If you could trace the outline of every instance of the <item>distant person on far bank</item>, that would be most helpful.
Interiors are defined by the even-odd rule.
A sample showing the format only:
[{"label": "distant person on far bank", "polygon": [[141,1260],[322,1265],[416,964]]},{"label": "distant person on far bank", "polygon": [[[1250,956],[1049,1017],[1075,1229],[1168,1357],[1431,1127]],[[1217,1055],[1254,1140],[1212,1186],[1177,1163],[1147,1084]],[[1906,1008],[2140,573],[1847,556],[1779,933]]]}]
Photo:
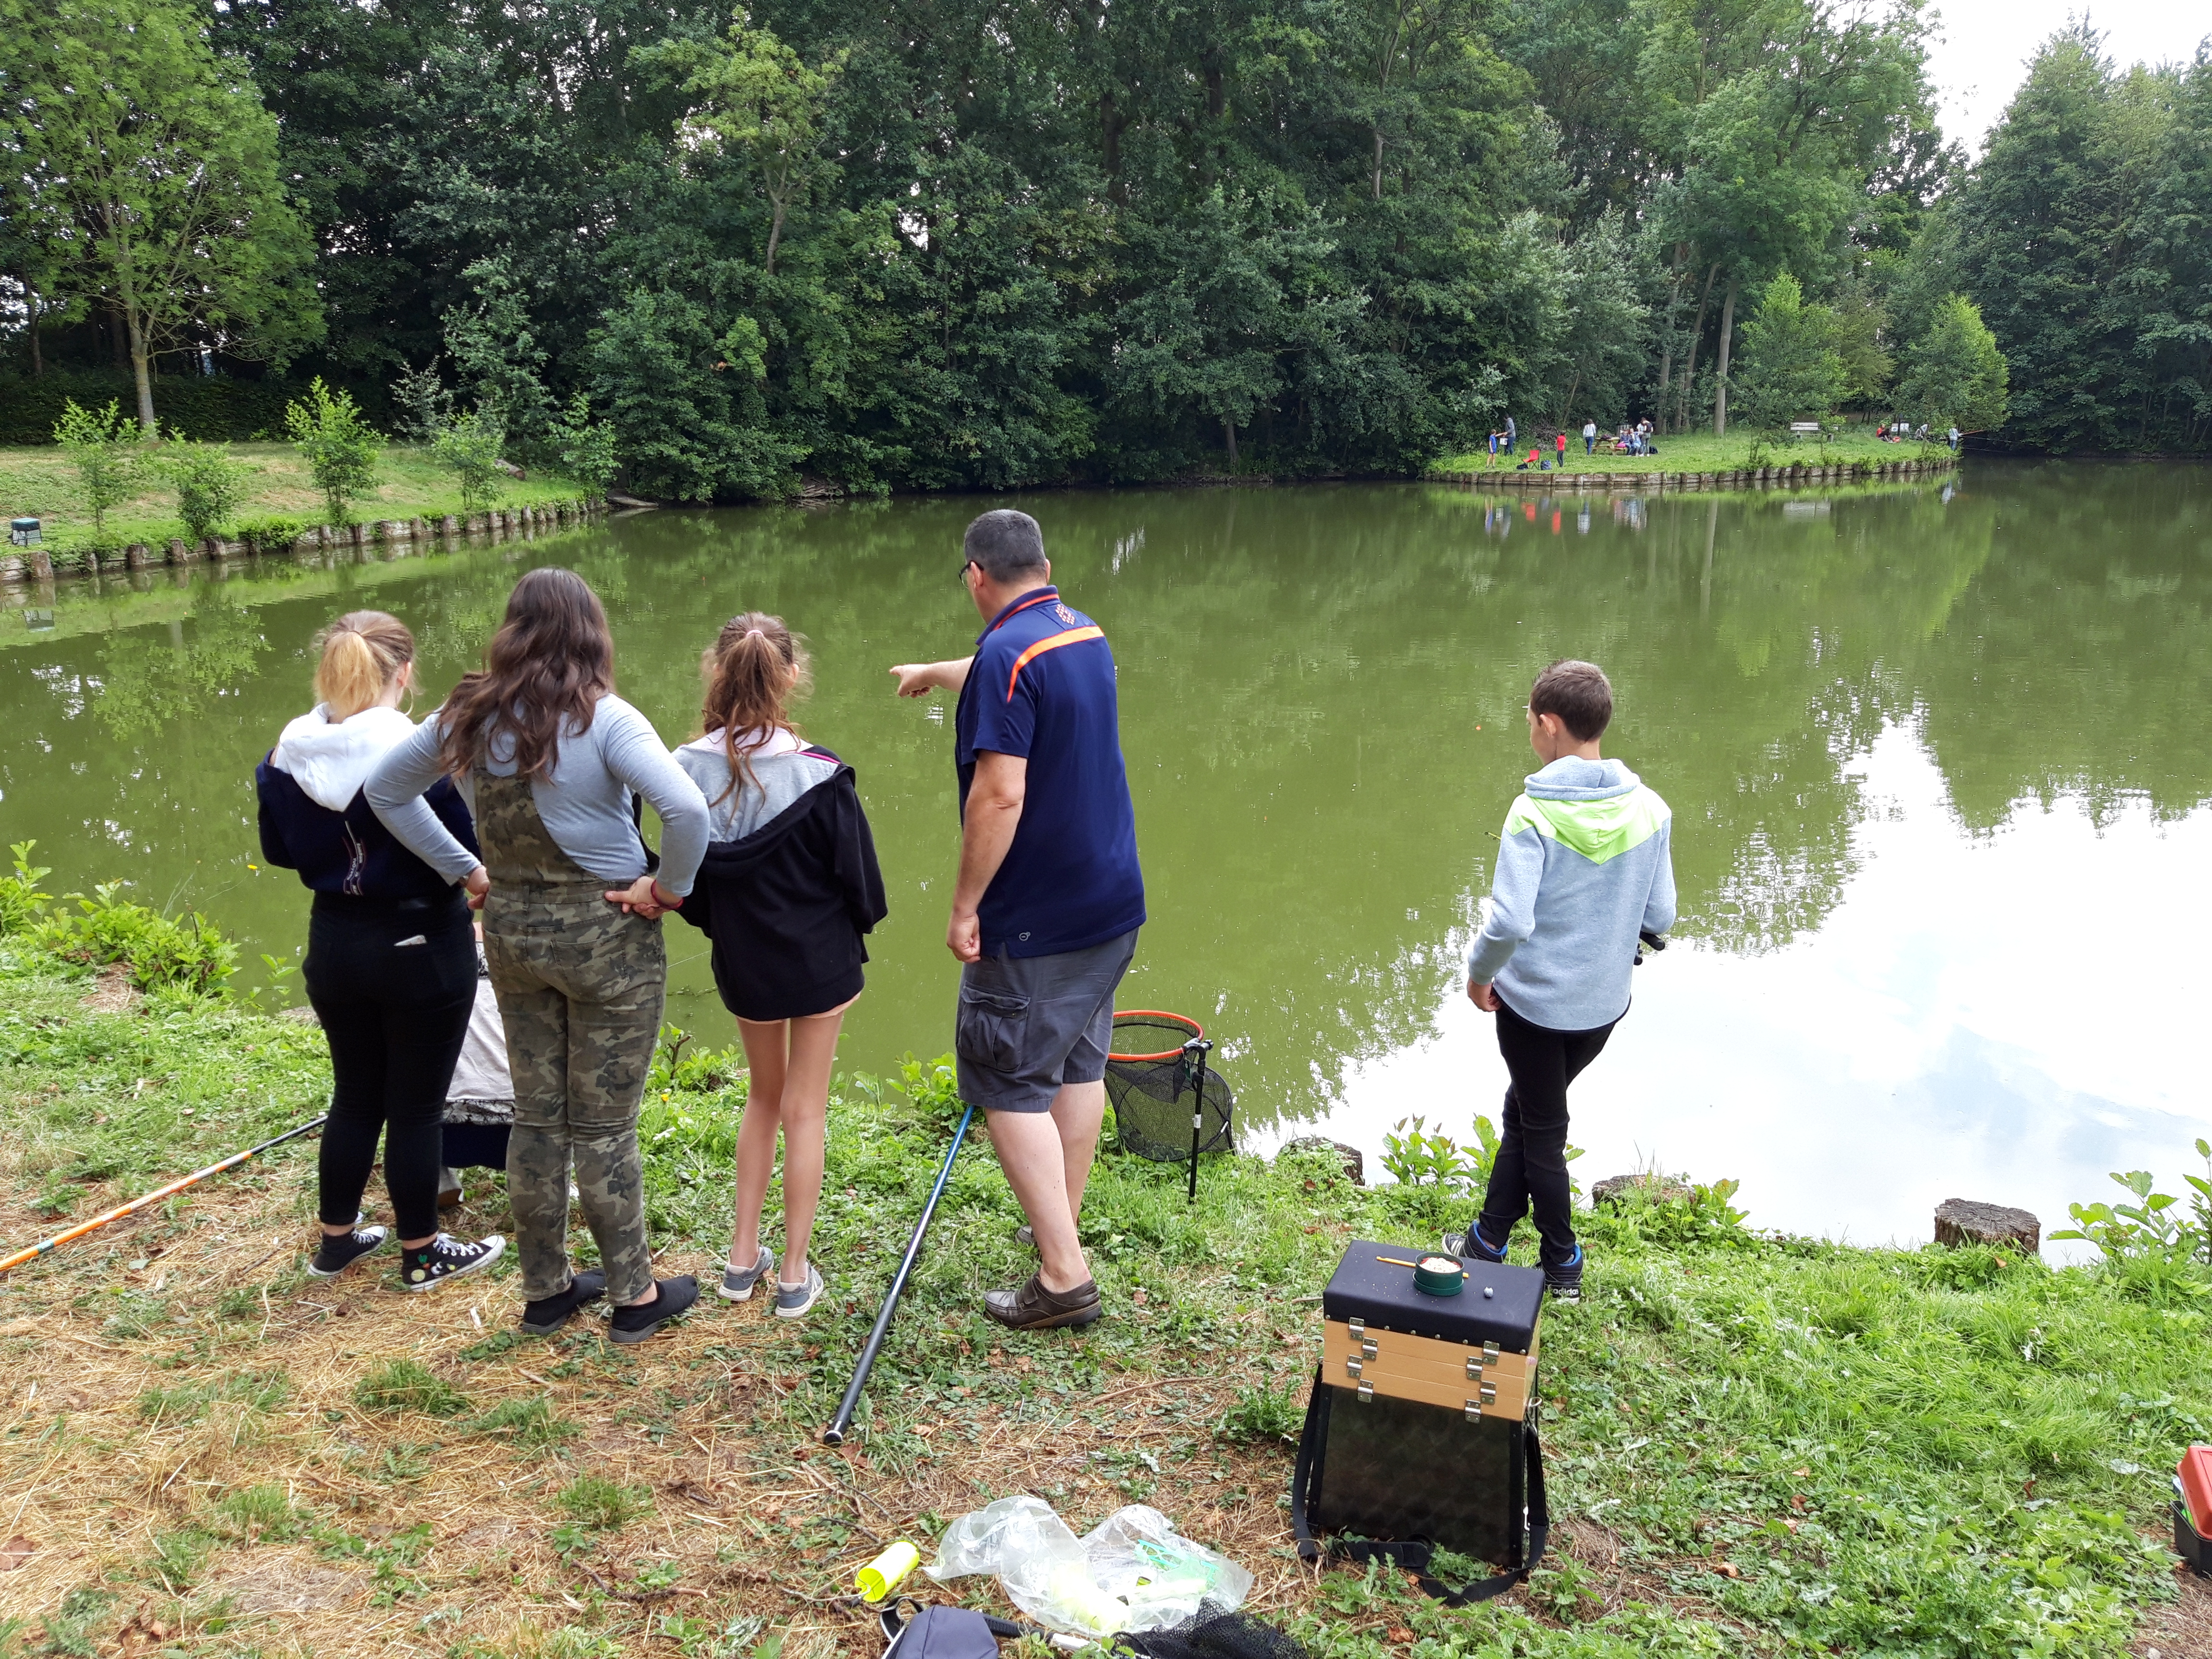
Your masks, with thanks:
[{"label": "distant person on far bank", "polygon": [[1103,1119],[1115,992],[1130,964],[1146,913],[1132,808],[1119,737],[1115,662],[1102,630],[1053,586],[1040,526],[1028,514],[1004,508],[979,516],[966,531],[960,580],[986,626],[970,658],[894,667],[900,696],[957,691],[956,752],[962,804],[962,856],[947,930],[947,945],[963,964],[955,1042],[961,1097],[985,1110],[995,1151],[1027,1218],[1041,1266],[1024,1286],[986,1295],[986,1313],[1017,1330],[1089,1324],[1103,1311],[1076,1227]]},{"label": "distant person on far bank", "polygon": [[1586,456],[1593,454],[1597,428],[1593,419],[1585,422],[1583,431]]},{"label": "distant person on far bank", "polygon": [[1535,678],[1527,709],[1531,746],[1542,763],[1505,817],[1491,891],[1468,962],[1468,995],[1479,1008],[1497,1016],[1498,1044],[1511,1079],[1504,1101],[1502,1136],[1481,1212],[1464,1237],[1447,1237],[1447,1247],[1473,1260],[1504,1261],[1513,1229],[1533,1207],[1547,1292],[1562,1300],[1579,1300],[1584,1255],[1573,1230],[1566,1158],[1569,1085],[1597,1055],[1628,1007],[1639,933],[1662,934],[1676,919],[1676,890],[1671,866],[1671,813],[1666,803],[1619,761],[1601,758],[1600,740],[1613,715],[1612,687],[1596,665],[1572,659],[1553,662]]}]

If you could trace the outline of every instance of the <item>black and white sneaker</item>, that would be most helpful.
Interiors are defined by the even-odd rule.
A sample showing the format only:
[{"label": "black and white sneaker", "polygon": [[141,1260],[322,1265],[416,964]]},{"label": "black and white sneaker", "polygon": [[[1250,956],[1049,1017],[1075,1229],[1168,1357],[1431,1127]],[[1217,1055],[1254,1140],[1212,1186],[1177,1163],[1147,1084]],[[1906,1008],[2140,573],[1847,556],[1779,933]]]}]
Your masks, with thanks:
[{"label": "black and white sneaker", "polygon": [[1582,1288],[1584,1264],[1584,1253],[1578,1241],[1568,1262],[1559,1264],[1542,1263],[1546,1294],[1552,1299],[1564,1303],[1579,1303],[1582,1299]]},{"label": "black and white sneaker", "polygon": [[362,1226],[359,1214],[351,1232],[335,1236],[324,1234],[307,1270],[312,1277],[333,1278],[356,1261],[380,1249],[389,1237],[388,1230],[381,1226]]},{"label": "black and white sneaker", "polygon": [[504,1237],[495,1234],[475,1244],[441,1232],[425,1247],[403,1249],[401,1267],[402,1286],[409,1292],[428,1291],[454,1278],[483,1268],[504,1253]]}]

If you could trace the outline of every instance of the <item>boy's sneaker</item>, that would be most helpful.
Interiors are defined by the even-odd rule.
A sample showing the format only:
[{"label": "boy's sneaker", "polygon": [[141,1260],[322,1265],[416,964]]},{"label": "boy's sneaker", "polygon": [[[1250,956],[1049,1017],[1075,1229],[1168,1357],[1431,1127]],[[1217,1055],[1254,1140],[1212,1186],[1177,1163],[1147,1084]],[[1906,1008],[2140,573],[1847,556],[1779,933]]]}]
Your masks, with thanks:
[{"label": "boy's sneaker", "polygon": [[742,1270],[726,1262],[719,1292],[723,1298],[736,1302],[749,1301],[760,1281],[775,1268],[776,1259],[773,1252],[763,1244],[752,1267]]},{"label": "boy's sneaker", "polygon": [[1553,1299],[1565,1303],[1577,1303],[1581,1300],[1584,1257],[1583,1248],[1577,1242],[1571,1257],[1566,1263],[1556,1265],[1546,1263],[1542,1266],[1547,1295]]},{"label": "boy's sneaker", "polygon": [[504,1238],[499,1235],[489,1235],[482,1242],[471,1243],[440,1232],[424,1247],[402,1249],[401,1277],[404,1289],[411,1293],[432,1291],[451,1279],[485,1267],[504,1253]]},{"label": "boy's sneaker", "polygon": [[573,1274],[571,1286],[556,1296],[525,1303],[520,1328],[526,1335],[543,1336],[556,1334],[578,1310],[604,1296],[605,1275],[600,1269],[592,1269]]},{"label": "boy's sneaker", "polygon": [[611,1316],[609,1334],[614,1342],[627,1344],[645,1341],[662,1326],[688,1312],[697,1298],[696,1279],[690,1275],[683,1275],[656,1281],[659,1293],[652,1303],[616,1308]]},{"label": "boy's sneaker", "polygon": [[388,1240],[388,1230],[381,1226],[362,1226],[359,1214],[351,1232],[335,1236],[325,1234],[307,1270],[312,1277],[330,1278],[337,1275],[356,1261],[380,1249]]},{"label": "boy's sneaker", "polygon": [[1445,1253],[1462,1258],[1500,1265],[1507,1261],[1507,1251],[1502,1248],[1492,1249],[1480,1236],[1478,1224],[1464,1233],[1446,1233],[1443,1242]]},{"label": "boy's sneaker", "polygon": [[820,1298],[825,1289],[824,1281],[815,1266],[810,1261],[804,1282],[794,1285],[777,1280],[775,1311],[777,1317],[794,1320],[804,1316]]}]

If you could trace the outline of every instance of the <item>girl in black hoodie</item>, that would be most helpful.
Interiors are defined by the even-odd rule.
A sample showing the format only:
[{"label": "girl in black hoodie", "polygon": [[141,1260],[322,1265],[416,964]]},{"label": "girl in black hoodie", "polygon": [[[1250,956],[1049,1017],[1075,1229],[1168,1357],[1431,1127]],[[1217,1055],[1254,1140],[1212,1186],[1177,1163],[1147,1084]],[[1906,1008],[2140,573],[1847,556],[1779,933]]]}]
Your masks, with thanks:
[{"label": "girl in black hoodie", "polygon": [[710,934],[716,987],[738,1023],[750,1080],[736,1157],[736,1229],[720,1293],[743,1302],[778,1264],[758,1235],[780,1129],[784,1141],[785,1259],[774,1295],[779,1316],[801,1318],[821,1296],[824,1282],[807,1255],[824,1169],[827,1096],[841,1019],[863,988],[864,936],[887,912],[881,876],[850,766],[799,737],[787,712],[808,680],[802,646],[779,617],[750,611],[732,619],[703,658],[705,734],[675,756],[710,804],[711,836],[694,902],[678,914]]},{"label": "girl in black hoodie", "polygon": [[[489,1265],[504,1249],[497,1234],[476,1243],[448,1237],[436,1227],[443,1115],[447,1087],[467,1029],[477,977],[471,912],[463,892],[395,841],[368,806],[362,787],[380,761],[416,729],[398,705],[412,687],[416,645],[409,629],[387,613],[358,611],[339,617],[319,636],[315,708],[291,721],[256,773],[262,853],[269,865],[295,869],[314,895],[302,978],[330,1048],[335,1086],[318,1157],[322,1238],[307,1271],[331,1277],[386,1243],[386,1228],[362,1224],[361,1200],[382,1138],[386,1182],[402,1245],[401,1282],[416,1292]],[[430,805],[457,837],[475,847],[470,814],[450,782],[429,796]]]}]

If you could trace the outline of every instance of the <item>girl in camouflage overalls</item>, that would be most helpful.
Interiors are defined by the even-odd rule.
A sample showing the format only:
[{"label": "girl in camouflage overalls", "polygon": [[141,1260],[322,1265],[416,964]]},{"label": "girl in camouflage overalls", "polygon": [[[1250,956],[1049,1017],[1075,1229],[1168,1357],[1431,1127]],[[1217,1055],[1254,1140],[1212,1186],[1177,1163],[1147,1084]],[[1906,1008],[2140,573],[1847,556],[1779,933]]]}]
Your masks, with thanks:
[{"label": "girl in camouflage overalls", "polygon": [[[506,1033],[516,1097],[507,1174],[525,1285],[524,1331],[547,1335],[603,1293],[614,1303],[611,1335],[618,1342],[642,1340],[696,1300],[692,1277],[653,1280],[643,1215],[637,1115],[665,1003],[665,953],[658,918],[684,903],[708,837],[707,804],[641,714],[613,694],[612,643],[599,599],[574,572],[544,568],[518,582],[481,671],[465,676],[442,708],[381,765],[368,787],[368,802],[394,836],[483,907],[487,958]],[[481,863],[441,828],[420,798],[441,776],[451,776],[469,799],[483,854]],[[566,1244],[571,1167],[603,1268],[572,1274]],[[658,872],[637,829],[639,797],[653,805],[665,831]]]}]

